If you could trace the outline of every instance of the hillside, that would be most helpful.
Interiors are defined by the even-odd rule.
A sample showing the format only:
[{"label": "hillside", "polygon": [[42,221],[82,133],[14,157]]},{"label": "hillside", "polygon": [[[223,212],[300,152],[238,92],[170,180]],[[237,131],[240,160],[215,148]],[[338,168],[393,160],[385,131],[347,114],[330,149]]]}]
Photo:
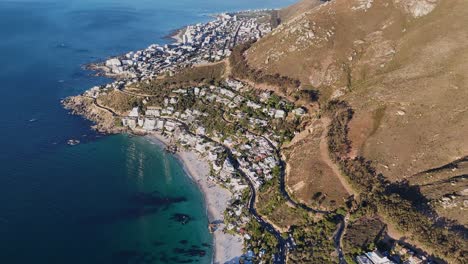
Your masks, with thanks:
[{"label": "hillside", "polygon": [[[466,168],[441,176],[433,176],[431,181],[422,172],[446,165],[467,155],[468,151],[467,129],[468,117],[466,103],[468,92],[466,79],[468,66],[468,2],[461,0],[375,1],[355,0],[351,1],[335,0],[301,12],[299,8],[288,8],[288,19],[269,35],[253,45],[245,54],[250,67],[272,74],[276,73],[301,80],[302,88],[310,86],[319,91],[321,104],[333,99],[343,100],[350,103],[355,113],[350,125],[349,137],[352,143],[351,157],[361,155],[373,161],[377,169],[392,181],[410,180],[412,184],[428,186],[439,181],[449,182],[437,196],[430,195],[430,200],[435,201],[455,192],[459,210],[464,210],[463,197],[466,184],[464,180],[450,180],[466,178]],[[457,217],[460,222],[466,224],[466,217]],[[446,210],[440,209],[443,216]],[[304,6],[304,2],[295,6]],[[423,192],[430,188],[424,187]]]},{"label": "hillside", "polygon": [[[244,54],[250,68],[259,75],[280,76],[300,80],[300,89],[314,89],[318,95],[317,117],[321,116],[326,105],[332,100],[347,101],[353,113],[351,121],[344,128],[350,148],[341,159],[352,159],[360,157],[371,161],[376,174],[382,174],[386,181],[403,185],[422,194],[416,207],[423,207],[427,204],[437,215],[439,222],[449,223],[466,234],[468,202],[467,166],[468,146],[468,108],[466,102],[468,98],[468,2],[463,0],[381,0],[334,0],[317,5],[311,1],[303,1],[284,10],[281,24],[274,31],[251,46]],[[314,122],[305,132],[300,134],[284,149],[289,167],[286,183],[290,192],[300,200],[311,205],[316,203],[312,197],[320,189],[325,190],[325,197],[331,197],[340,204],[346,199],[347,195],[332,168],[323,156],[317,154],[324,139],[318,136],[326,127],[326,122]],[[291,96],[297,93],[294,87],[288,87],[287,93]]]}]

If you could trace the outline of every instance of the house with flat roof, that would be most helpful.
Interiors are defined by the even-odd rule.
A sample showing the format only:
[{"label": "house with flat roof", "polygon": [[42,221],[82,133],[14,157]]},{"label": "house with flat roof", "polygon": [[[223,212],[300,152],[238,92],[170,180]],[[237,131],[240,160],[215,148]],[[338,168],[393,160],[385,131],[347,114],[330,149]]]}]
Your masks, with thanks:
[{"label": "house with flat roof", "polygon": [[360,255],[362,256],[357,256],[356,258],[356,262],[359,264],[373,264],[370,259],[369,259],[364,255]]},{"label": "house with flat roof", "polygon": [[392,261],[385,256],[383,256],[380,252],[376,250],[377,251],[368,252],[363,255],[358,256],[356,257],[356,261],[360,264],[396,264],[396,263]]}]

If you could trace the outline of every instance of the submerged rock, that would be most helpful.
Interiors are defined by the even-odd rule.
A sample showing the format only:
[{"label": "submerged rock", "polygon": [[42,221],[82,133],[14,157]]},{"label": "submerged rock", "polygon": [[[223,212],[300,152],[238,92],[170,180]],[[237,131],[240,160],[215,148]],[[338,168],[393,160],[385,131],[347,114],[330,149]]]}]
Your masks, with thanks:
[{"label": "submerged rock", "polygon": [[185,225],[186,224],[191,220],[191,217],[188,215],[180,213],[178,213],[174,214],[171,218],[171,220],[173,220]]}]

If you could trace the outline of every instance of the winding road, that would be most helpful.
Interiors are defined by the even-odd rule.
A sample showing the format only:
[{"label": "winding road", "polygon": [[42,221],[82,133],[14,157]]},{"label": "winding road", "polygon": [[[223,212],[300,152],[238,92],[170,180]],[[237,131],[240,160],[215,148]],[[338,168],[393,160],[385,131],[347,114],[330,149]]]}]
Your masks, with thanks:
[{"label": "winding road", "polygon": [[203,135],[196,134],[190,131],[190,129],[187,124],[177,119],[168,117],[160,117],[163,119],[178,123],[180,125],[184,128],[186,132],[194,136],[199,136],[210,142],[217,144],[223,147],[228,155],[231,161],[235,161],[233,165],[235,168],[247,182],[249,186],[250,190],[250,197],[248,203],[248,207],[249,211],[259,224],[263,228],[273,235],[278,241],[277,249],[278,251],[275,255],[273,263],[282,264],[286,264],[287,245],[287,241],[281,236],[281,232],[277,230],[258,213],[255,207],[256,197],[256,191],[253,183],[247,175],[239,169],[239,164],[237,160],[231,151],[230,148],[221,143]]},{"label": "winding road", "polygon": [[[199,135],[191,132],[187,124],[175,118],[167,117],[159,117],[162,119],[169,120],[177,123],[183,127],[189,134],[202,137],[206,140],[222,146],[225,150],[231,160],[234,161],[234,167],[247,182],[250,189],[250,197],[248,203],[248,210],[260,225],[263,228],[273,235],[278,240],[277,248],[277,252],[274,257],[273,263],[282,264],[286,263],[286,258],[287,252],[294,244],[291,238],[283,238],[280,231],[262,217],[257,211],[255,207],[256,201],[256,190],[252,181],[246,174],[239,169],[239,163],[229,148],[223,144],[203,135]],[[318,210],[296,201],[290,196],[286,189],[285,178],[285,163],[281,158],[280,150],[266,137],[248,130],[246,131],[256,136],[261,137],[266,140],[271,148],[275,151],[275,154],[280,162],[281,171],[280,178],[280,193],[287,201],[295,207],[298,207],[310,212],[321,214],[329,214],[331,211]],[[338,253],[340,264],[346,264],[341,246],[341,237],[346,226],[346,217],[341,217],[341,223],[334,237],[334,241],[335,247]],[[93,104],[97,107],[109,112],[116,117],[121,117],[121,116],[108,107],[100,105],[94,97],[87,96],[85,97],[93,99]],[[225,122],[231,122],[224,118],[224,110],[222,115]]]}]

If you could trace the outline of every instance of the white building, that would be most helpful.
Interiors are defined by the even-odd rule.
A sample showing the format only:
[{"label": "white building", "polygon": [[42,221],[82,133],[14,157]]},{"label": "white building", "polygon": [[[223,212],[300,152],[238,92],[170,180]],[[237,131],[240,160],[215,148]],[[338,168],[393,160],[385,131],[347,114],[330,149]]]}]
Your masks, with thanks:
[{"label": "white building", "polygon": [[155,129],[156,125],[156,119],[152,118],[145,118],[143,126],[143,130],[144,129],[148,131],[151,131]]},{"label": "white building", "polygon": [[134,107],[130,112],[128,115],[130,117],[138,117],[139,115],[139,109],[138,107]]},{"label": "white building", "polygon": [[160,112],[161,108],[160,107],[152,106],[148,106],[146,111],[145,114],[145,115],[150,116],[158,117],[160,116]]},{"label": "white building", "polygon": [[158,120],[156,123],[156,129],[159,130],[163,130],[165,121],[163,120]]}]

